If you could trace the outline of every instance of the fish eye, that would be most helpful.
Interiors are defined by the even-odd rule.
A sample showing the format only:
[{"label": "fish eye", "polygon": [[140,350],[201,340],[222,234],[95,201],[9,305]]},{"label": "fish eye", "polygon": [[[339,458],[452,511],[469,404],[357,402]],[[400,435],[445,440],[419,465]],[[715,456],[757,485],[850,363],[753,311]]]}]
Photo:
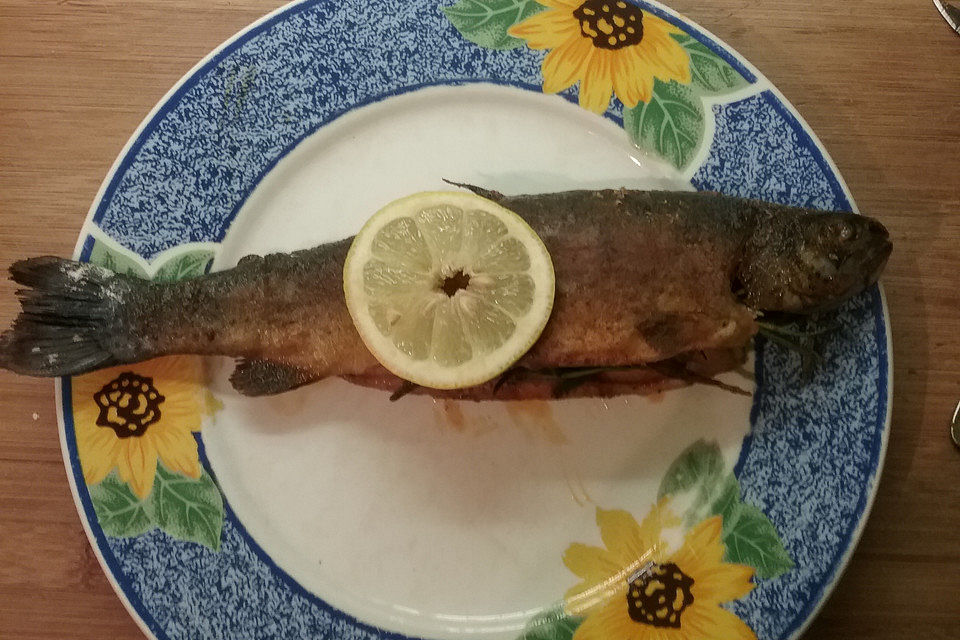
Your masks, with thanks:
[{"label": "fish eye", "polygon": [[823,227],[820,232],[821,241],[830,245],[835,245],[838,243],[844,243],[856,240],[858,233],[854,225],[850,224],[845,221],[838,220],[831,222]]}]

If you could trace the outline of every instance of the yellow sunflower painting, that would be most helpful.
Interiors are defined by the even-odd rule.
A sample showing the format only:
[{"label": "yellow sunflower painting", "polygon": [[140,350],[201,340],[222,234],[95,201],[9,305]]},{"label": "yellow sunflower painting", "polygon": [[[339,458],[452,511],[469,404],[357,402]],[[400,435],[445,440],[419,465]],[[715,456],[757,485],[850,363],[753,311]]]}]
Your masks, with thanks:
[{"label": "yellow sunflower painting", "polygon": [[538,0],[547,10],[531,16],[507,29],[510,35],[525,40],[529,48],[550,50],[542,62],[543,90],[547,93],[561,92],[579,81],[579,104],[592,112],[603,113],[608,107],[613,92],[628,109],[650,100],[656,78],[668,83],[673,80],[686,85],[691,80],[689,55],[671,35],[683,32],[658,16],[622,0]]},{"label": "yellow sunflower painting", "polygon": [[756,640],[756,635],[741,619],[719,605],[745,596],[753,587],[754,568],[723,562],[725,550],[722,540],[722,517],[707,518],[689,530],[678,549],[671,552],[663,534],[666,529],[679,528],[682,521],[668,510],[667,499],[662,499],[639,524],[626,511],[597,509],[597,522],[605,548],[579,544],[572,544],[564,554],[564,564],[582,580],[565,594],[566,609],[571,614],[585,617],[573,636],[574,640]]},{"label": "yellow sunflower painting", "polygon": [[77,446],[85,481],[89,486],[99,483],[114,469],[140,499],[147,498],[153,486],[158,460],[171,470],[193,479],[199,479],[202,472],[193,432],[200,431],[205,413],[209,413],[208,395],[202,381],[202,364],[199,358],[175,356],[102,370],[74,377],[72,381],[72,403]]}]

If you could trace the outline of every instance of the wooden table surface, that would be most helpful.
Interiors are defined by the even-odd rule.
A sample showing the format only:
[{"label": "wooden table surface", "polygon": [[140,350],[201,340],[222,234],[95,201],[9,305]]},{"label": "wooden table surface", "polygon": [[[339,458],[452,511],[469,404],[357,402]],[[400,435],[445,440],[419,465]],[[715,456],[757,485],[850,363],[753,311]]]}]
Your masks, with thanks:
[{"label": "wooden table surface", "polygon": [[[947,442],[947,422],[960,396],[960,38],[950,31],[929,1],[860,0],[854,4],[829,0],[782,0],[774,2],[672,0],[672,6],[724,39],[766,74],[801,112],[829,150],[863,211],[879,218],[890,228],[896,247],[884,277],[894,341],[894,411],[886,464],[873,512],[845,575],[806,638],[960,639],[960,453]],[[85,216],[103,178],[132,131],[161,96],[203,55],[247,24],[283,3],[272,0],[0,0],[0,268],[21,257],[39,254],[70,255]],[[106,580],[86,540],[68,488],[58,441],[52,381],[21,378],[0,370],[0,638],[100,640],[143,637]],[[16,314],[12,283],[0,283],[0,328]]]}]

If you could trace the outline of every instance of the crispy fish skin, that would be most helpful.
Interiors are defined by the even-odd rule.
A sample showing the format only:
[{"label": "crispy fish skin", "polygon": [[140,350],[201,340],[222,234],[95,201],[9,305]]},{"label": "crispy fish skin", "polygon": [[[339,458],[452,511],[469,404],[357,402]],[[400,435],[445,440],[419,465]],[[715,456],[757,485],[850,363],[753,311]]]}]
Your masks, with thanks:
[{"label": "crispy fish skin", "polygon": [[143,297],[143,304],[131,310],[128,323],[134,330],[133,348],[137,348],[147,336],[156,354],[192,353],[241,357],[252,361],[269,360],[308,371],[317,378],[344,373],[359,373],[378,363],[366,349],[347,310],[342,288],[343,264],[352,238],[293,253],[243,257],[235,268],[170,285],[152,284]]},{"label": "crispy fish skin", "polygon": [[622,191],[581,191],[501,199],[499,203],[526,219],[542,238],[553,259],[556,275],[554,314],[537,344],[526,354],[519,364],[532,368],[551,366],[621,365],[662,360],[683,352],[744,345],[756,331],[753,311],[736,300],[731,291],[730,277],[737,267],[747,220],[742,211],[731,209],[726,216],[705,215],[696,207],[686,207],[687,199],[676,193],[655,194]]},{"label": "crispy fish skin", "polygon": [[[708,193],[649,192],[624,190],[578,191],[512,197],[470,187],[522,216],[546,243],[556,270],[556,294],[552,316],[540,339],[517,364],[526,371],[563,367],[608,367],[660,362],[698,351],[743,350],[757,329],[755,315],[762,311],[810,312],[838,305],[876,280],[892,248],[885,228],[873,219],[845,213],[825,213]],[[379,365],[365,347],[350,318],[342,292],[342,266],[352,238],[293,253],[245,257],[233,269],[171,284],[149,283],[92,266],[48,257],[21,261],[10,268],[14,279],[29,288],[21,293],[23,314],[0,340],[0,366],[29,375],[70,375],[100,367],[177,353],[229,355],[243,359],[231,379],[239,391],[251,395],[276,393],[336,374],[372,386],[386,386]],[[471,392],[474,399],[499,396],[479,388]]]}]

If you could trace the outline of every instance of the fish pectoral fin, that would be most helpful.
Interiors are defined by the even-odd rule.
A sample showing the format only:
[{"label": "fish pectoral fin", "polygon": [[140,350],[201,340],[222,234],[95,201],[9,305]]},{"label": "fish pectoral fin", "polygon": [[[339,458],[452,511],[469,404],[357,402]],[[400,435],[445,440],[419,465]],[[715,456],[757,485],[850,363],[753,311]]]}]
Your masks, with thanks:
[{"label": "fish pectoral fin", "polygon": [[294,389],[316,381],[324,376],[319,374],[293,366],[269,360],[251,359],[249,360],[240,360],[230,378],[230,382],[237,391],[244,395],[251,396],[273,395]]}]

